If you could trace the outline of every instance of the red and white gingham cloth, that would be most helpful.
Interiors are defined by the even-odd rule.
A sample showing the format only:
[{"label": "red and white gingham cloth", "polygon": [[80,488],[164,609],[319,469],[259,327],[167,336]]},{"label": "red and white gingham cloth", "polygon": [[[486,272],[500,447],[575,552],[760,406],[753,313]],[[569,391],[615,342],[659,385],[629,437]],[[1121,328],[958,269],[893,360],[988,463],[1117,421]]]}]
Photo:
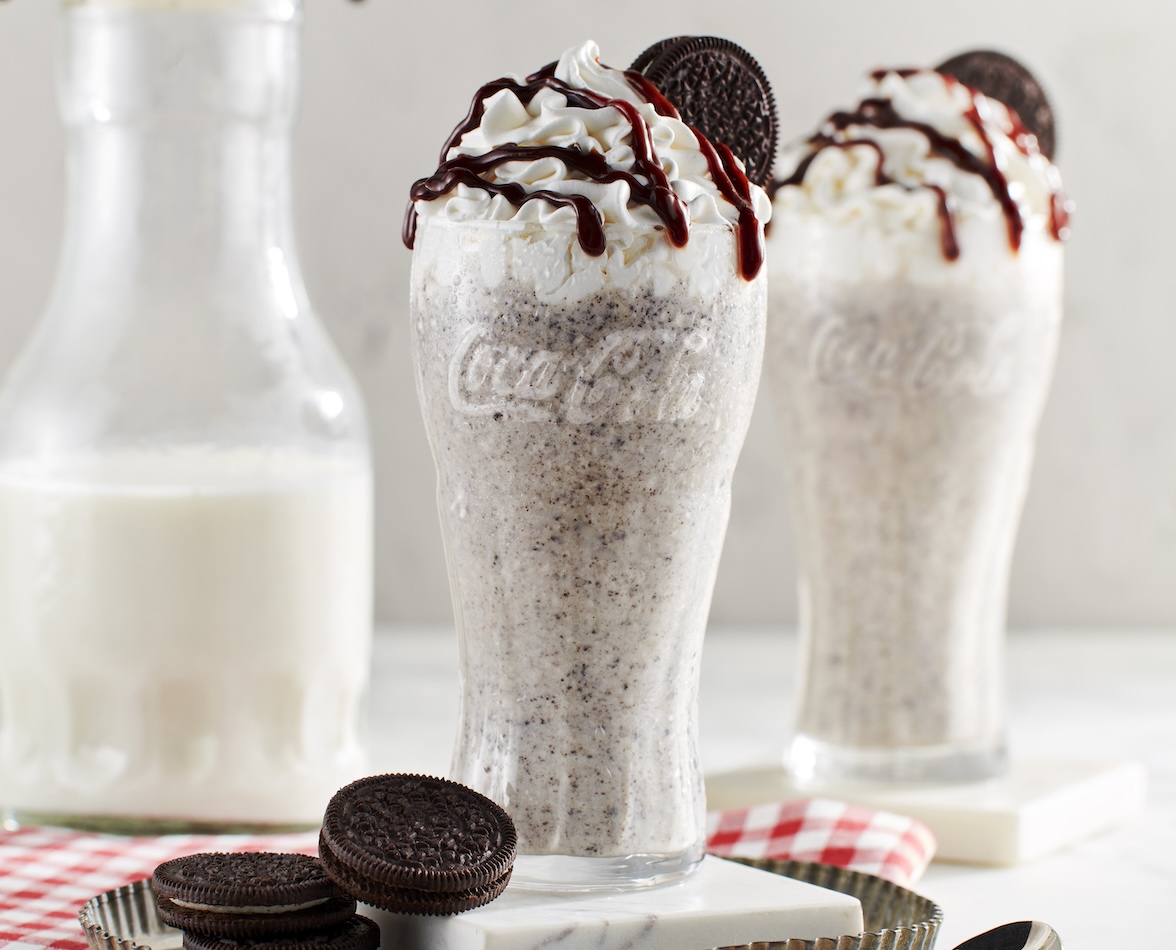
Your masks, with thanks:
[{"label": "red and white gingham cloth", "polygon": [[[156,865],[171,858],[201,851],[290,851],[317,854],[317,833],[264,836],[171,836],[127,838],[50,829],[28,828],[0,833],[0,948],[7,950],[86,950],[88,944],[76,918],[82,905],[93,896],[150,875]],[[906,885],[920,876],[934,851],[934,839],[924,825],[911,819],[833,801],[812,799],[711,814],[708,820],[708,851],[723,856],[765,857],[819,861],[866,871]]]},{"label": "red and white gingham cloth", "polygon": [[317,855],[317,832],[266,836],[202,836],[176,835],[132,838],[73,832],[55,829],[27,828],[9,832],[0,831],[0,947],[9,950],[86,950],[88,944],[77,918],[82,905],[95,895],[149,876],[158,863],[186,854],[205,851],[293,851]]},{"label": "red and white gingham cloth", "polygon": [[873,874],[907,887],[922,876],[934,853],[937,842],[928,826],[913,818],[829,799],[814,798],[753,806],[749,808],[710,813],[707,824],[708,852],[725,857],[770,858],[825,863]]}]

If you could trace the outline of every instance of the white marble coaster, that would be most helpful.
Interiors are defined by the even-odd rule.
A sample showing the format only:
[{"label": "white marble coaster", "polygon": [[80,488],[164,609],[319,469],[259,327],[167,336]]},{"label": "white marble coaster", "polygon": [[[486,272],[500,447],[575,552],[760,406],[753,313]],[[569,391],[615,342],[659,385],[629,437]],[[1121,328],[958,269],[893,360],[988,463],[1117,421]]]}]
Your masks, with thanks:
[{"label": "white marble coaster", "polygon": [[863,927],[860,903],[856,898],[708,855],[696,873],[679,883],[629,891],[562,893],[509,886],[499,898],[482,908],[447,918],[392,914],[361,905],[361,912],[380,923],[383,950],[603,950],[677,950],[798,937],[807,939],[860,933]]},{"label": "white marble coaster", "polygon": [[939,786],[925,785],[898,787],[875,785],[823,786],[818,790],[797,789],[783,767],[751,768],[706,777],[708,809],[719,810],[820,795],[918,818],[930,827],[938,842],[934,860],[990,865],[1010,866],[1040,859],[1130,819],[1142,810],[1147,779],[1142,765],[1136,762],[1090,762],[1026,757],[1012,760],[1007,776],[985,782]]}]

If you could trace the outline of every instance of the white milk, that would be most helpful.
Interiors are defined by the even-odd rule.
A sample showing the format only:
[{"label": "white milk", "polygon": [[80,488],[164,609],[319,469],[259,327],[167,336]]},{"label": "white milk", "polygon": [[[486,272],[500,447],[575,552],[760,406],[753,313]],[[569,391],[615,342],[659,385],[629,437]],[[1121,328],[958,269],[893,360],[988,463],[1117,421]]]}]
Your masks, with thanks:
[{"label": "white milk", "polygon": [[332,792],[363,772],[362,714],[369,667],[371,620],[371,487],[365,462],[243,452],[98,457],[47,472],[0,468],[0,805],[19,813],[166,818],[219,823],[317,823]]}]

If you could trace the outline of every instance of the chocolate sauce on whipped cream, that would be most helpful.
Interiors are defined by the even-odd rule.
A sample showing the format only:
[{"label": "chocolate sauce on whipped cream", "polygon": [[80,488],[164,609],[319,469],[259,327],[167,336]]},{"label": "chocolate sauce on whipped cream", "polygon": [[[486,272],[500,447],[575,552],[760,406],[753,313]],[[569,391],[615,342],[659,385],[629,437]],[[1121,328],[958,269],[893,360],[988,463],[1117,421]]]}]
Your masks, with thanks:
[{"label": "chocolate sauce on whipped cream", "polygon": [[[881,129],[908,129],[926,136],[932,155],[949,161],[962,171],[978,176],[986,183],[1000,207],[1007,224],[1009,245],[1014,252],[1019,250],[1024,229],[1024,222],[1005,176],[997,166],[994,146],[974,103],[964,115],[983,142],[986,154],[982,156],[970,151],[957,139],[942,134],[931,125],[903,118],[887,98],[866,98],[858,104],[856,111],[838,111],[828,117],[824,124],[832,130],[815,133],[807,142],[814,150],[804,158],[788,178],[771,182],[768,194],[773,197],[780,188],[801,185],[814,159],[826,148],[871,147],[878,155],[876,185],[901,184],[883,172],[883,151],[877,143],[868,139],[837,139],[836,134],[852,127],[869,127]],[[951,202],[945,190],[938,185],[922,184],[907,188],[924,188],[936,194],[941,230],[941,249],[946,260],[957,260],[960,254]],[[1061,240],[1068,231],[1069,213],[1065,196],[1055,189],[1050,200],[1050,233],[1055,240]],[[1011,138],[1018,149],[1028,156],[1037,151],[1036,140],[1022,125],[1014,112],[1009,112],[1015,127]],[[876,81],[891,72],[906,78],[919,73],[918,69],[875,70],[870,76]],[[951,82],[959,82],[948,75],[944,77]]]},{"label": "chocolate sauce on whipped cream", "polygon": [[[517,183],[490,182],[483,176],[504,163],[555,158],[586,179],[601,183],[624,181],[629,187],[631,201],[651,208],[662,222],[669,242],[680,248],[689,240],[690,221],[686,205],[673,189],[653,148],[649,127],[634,104],[570,86],[556,77],[554,61],[521,82],[506,76],[483,85],[475,95],[465,119],[453,130],[442,148],[438,170],[412,185],[402,233],[403,243],[411,249],[415,241],[417,215],[415,202],[435,200],[462,184],[501,196],[517,208],[532,200],[543,200],[556,207],[571,207],[576,214],[578,243],[587,255],[600,256],[606,249],[603,217],[589,198],[541,189],[530,192]],[[564,95],[573,107],[588,109],[615,108],[632,127],[633,173],[611,165],[603,156],[568,146],[504,144],[481,155],[447,156],[464,135],[479,126],[487,100],[502,90],[510,90],[525,107],[541,89],[551,89]],[[714,145],[691,126],[719,193],[738,211],[739,220],[736,232],[740,275],[752,280],[762,267],[764,251],[751,199],[750,183],[725,144]],[[677,111],[648,79],[631,70],[623,73],[628,83],[661,115],[680,118]]]}]

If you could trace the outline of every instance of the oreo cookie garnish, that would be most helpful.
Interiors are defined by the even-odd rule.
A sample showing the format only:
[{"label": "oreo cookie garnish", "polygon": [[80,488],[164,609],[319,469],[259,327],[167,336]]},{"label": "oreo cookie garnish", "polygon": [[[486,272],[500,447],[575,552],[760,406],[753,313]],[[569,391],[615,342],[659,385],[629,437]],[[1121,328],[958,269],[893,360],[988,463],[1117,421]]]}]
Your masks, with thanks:
[{"label": "oreo cookie garnish", "polygon": [[683,36],[665,38],[646,48],[631,64],[630,69],[643,74],[656,57],[667,48],[690,38]]},{"label": "oreo cookie garnish", "polygon": [[296,934],[320,932],[343,923],[355,913],[355,901],[338,890],[316,858],[307,855],[263,852],[202,853],[174,859],[158,866],[152,876],[152,885],[162,922],[190,933],[228,939],[259,939]]},{"label": "oreo cookie garnish", "polygon": [[417,775],[390,774],[367,777],[340,789],[328,804],[319,841],[320,858],[328,875],[347,893],[368,904],[393,912],[439,915],[452,914],[483,905],[498,896],[508,883],[516,854],[517,836],[511,818],[494,802],[470,788],[448,780]]},{"label": "oreo cookie garnish", "polygon": [[354,915],[343,924],[329,931],[282,937],[265,940],[239,939],[224,939],[185,932],[183,943],[184,950],[270,950],[378,950],[381,936],[379,926],[368,917]]},{"label": "oreo cookie garnish", "polygon": [[637,57],[631,68],[653,84],[678,111],[682,119],[713,142],[723,142],[745,163],[748,179],[762,186],[769,182],[778,136],[775,101],[765,74],[754,58],[743,48],[728,40],[710,36],[683,36],[663,40],[649,47]]},{"label": "oreo cookie garnish", "polygon": [[953,56],[935,68],[937,72],[950,76],[989,97],[997,100],[1013,111],[1027,130],[1036,137],[1040,151],[1052,161],[1056,150],[1057,137],[1054,114],[1043,88],[1026,67],[1008,55],[992,50],[973,50]]}]

